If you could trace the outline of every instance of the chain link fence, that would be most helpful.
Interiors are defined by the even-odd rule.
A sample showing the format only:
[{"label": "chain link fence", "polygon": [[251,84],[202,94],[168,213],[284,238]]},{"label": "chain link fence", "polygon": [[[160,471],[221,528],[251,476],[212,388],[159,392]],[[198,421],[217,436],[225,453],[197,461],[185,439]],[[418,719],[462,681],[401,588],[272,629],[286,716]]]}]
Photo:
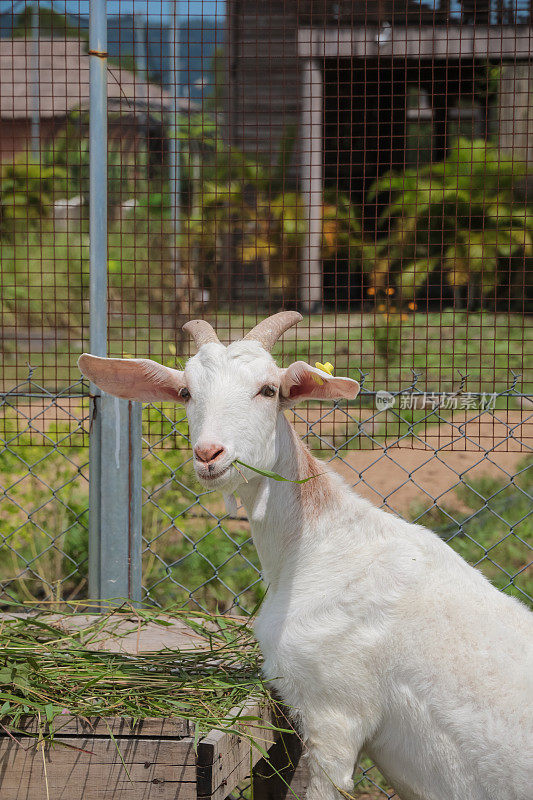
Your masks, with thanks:
[{"label": "chain link fence", "polygon": [[82,443],[88,412],[88,398],[82,392],[81,382],[60,393],[51,393],[33,379],[29,378],[2,394],[0,405],[2,424],[0,439],[1,491],[1,525],[0,541],[1,563],[0,581],[3,606],[8,607],[13,603],[56,600],[59,608],[64,600],[87,596],[88,449]]},{"label": "chain link fence", "polygon": [[[486,398],[480,393],[432,396],[410,388],[403,392],[386,394],[387,408],[378,408],[383,397],[363,390],[363,400],[368,409],[363,419],[357,410],[338,406],[293,412],[293,421],[313,451],[331,463],[360,493],[391,512],[432,528],[501,587],[530,602],[531,488],[527,449],[533,412],[482,407]],[[155,461],[158,480],[144,491],[145,593],[152,601],[163,605],[171,598],[189,599],[204,608],[233,605],[246,612],[253,608],[261,595],[260,570],[243,509],[234,517],[227,516],[220,497],[199,490],[192,473],[192,456],[184,430],[167,416],[168,431],[145,449],[144,462]],[[489,400],[493,403],[513,397],[519,408],[530,401],[514,387]],[[441,407],[450,401],[469,404],[470,408],[456,411],[453,417]],[[421,411],[420,421],[414,423],[410,409],[417,404]],[[383,435],[392,424],[403,431],[400,435]],[[172,440],[171,455],[163,445]],[[525,556],[516,562],[512,553]],[[427,419],[432,421],[426,434]]]},{"label": "chain link fence", "polygon": [[[293,422],[313,451],[334,466],[360,493],[392,512],[430,527],[487,574],[502,589],[531,602],[531,492],[529,442],[533,421],[531,398],[519,392],[516,386],[488,399],[479,393],[429,394],[409,387],[394,394],[363,391],[361,409],[334,406],[293,411]],[[88,452],[86,441],[90,423],[89,399],[80,382],[68,391],[53,395],[31,378],[2,395],[2,589],[4,601],[49,600],[60,602],[83,598],[87,594]],[[262,595],[260,568],[243,510],[230,518],[217,494],[201,490],[194,478],[185,417],[176,417],[173,407],[145,406],[143,429],[143,598],[160,606],[190,602],[204,609],[225,608],[250,612]],[[518,410],[498,408],[512,398]],[[449,403],[470,406],[446,412]],[[413,421],[413,407],[419,412],[419,421]],[[402,432],[390,435],[392,425]]]}]

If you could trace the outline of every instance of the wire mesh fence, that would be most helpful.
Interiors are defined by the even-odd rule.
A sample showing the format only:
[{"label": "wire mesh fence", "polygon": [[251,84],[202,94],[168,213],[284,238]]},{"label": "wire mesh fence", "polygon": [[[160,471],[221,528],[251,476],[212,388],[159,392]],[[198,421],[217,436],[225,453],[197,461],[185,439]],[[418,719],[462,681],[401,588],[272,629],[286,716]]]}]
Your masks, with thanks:
[{"label": "wire mesh fence", "polygon": [[83,443],[85,425],[88,415],[88,397],[81,392],[81,381],[61,393],[51,392],[32,379],[31,370],[28,379],[3,394],[0,403],[3,427],[0,438],[1,490],[1,566],[0,581],[3,604],[55,599],[60,606],[64,600],[87,595],[88,452]]},{"label": "wire mesh fence", "polygon": [[[290,415],[299,435],[362,494],[392,512],[430,526],[501,589],[533,603],[531,488],[533,429],[532,300],[533,218],[530,168],[533,149],[533,77],[529,6],[517,2],[403,3],[200,1],[120,0],[107,6],[107,202],[106,314],[108,355],[148,357],[174,367],[191,355],[180,326],[191,317],[208,317],[224,343],[240,337],[261,318],[282,308],[299,308],[307,316],[273,351],[281,364],[297,359],[334,364],[335,372],[359,379],[363,389],[356,402],[300,406]],[[0,0],[0,255],[1,259],[0,540],[0,599],[4,606],[25,600],[61,603],[88,596],[89,439],[95,420],[95,400],[75,365],[79,354],[89,348],[90,289],[90,60],[106,58],[89,43],[89,0],[29,3]],[[252,611],[263,592],[260,567],[243,510],[229,516],[219,495],[203,491],[195,481],[186,421],[182,408],[164,403],[143,408],[142,595],[145,602]],[[369,767],[360,791],[388,793]]]},{"label": "wire mesh fence", "polygon": [[[293,412],[293,424],[317,454],[331,463],[359,493],[400,516],[428,525],[488,575],[501,588],[531,602],[531,484],[528,442],[533,424],[533,411],[526,406],[531,400],[512,387],[497,396],[480,393],[428,394],[410,386],[396,393],[362,391],[370,407],[363,417],[354,409],[337,406]],[[62,393],[51,394],[31,378],[2,395],[2,590],[4,602],[50,600],[59,603],[84,597],[87,592],[88,452],[86,440],[90,424],[89,396],[80,392],[81,383]],[[260,568],[243,510],[229,517],[219,496],[200,488],[194,478],[185,417],[176,419],[173,407],[145,406],[143,430],[143,593],[146,600],[161,606],[191,602],[204,609],[236,608],[249,613],[262,595]],[[499,399],[513,398],[520,410],[497,409]],[[385,435],[394,419],[398,433]],[[412,408],[420,409],[420,419],[414,422]],[[456,403],[453,417],[445,407]]]}]

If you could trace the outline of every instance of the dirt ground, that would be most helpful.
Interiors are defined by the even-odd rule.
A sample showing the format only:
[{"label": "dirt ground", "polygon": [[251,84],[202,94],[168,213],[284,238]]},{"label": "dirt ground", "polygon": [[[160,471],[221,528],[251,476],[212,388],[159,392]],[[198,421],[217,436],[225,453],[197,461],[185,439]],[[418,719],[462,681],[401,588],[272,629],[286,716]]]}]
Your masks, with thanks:
[{"label": "dirt ground", "polygon": [[417,442],[414,450],[409,440],[393,444],[386,450],[352,450],[333,462],[334,468],[355,487],[356,491],[378,505],[386,502],[389,508],[405,515],[413,505],[422,504],[427,505],[428,501],[435,500],[462,511],[460,500],[454,494],[453,490],[460,482],[460,475],[471,481],[486,476],[506,483],[531,453],[533,442],[533,415],[531,411],[497,411],[497,418],[490,413],[474,421],[454,422],[455,427],[448,425],[428,430],[423,443]]}]

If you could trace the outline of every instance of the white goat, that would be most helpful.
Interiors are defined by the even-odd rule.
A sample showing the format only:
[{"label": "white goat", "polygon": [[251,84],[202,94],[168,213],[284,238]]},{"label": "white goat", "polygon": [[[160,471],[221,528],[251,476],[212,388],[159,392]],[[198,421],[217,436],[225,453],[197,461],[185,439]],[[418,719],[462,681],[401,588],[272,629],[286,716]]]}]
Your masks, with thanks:
[{"label": "white goat", "polygon": [[[353,787],[353,772],[362,748],[373,758],[403,800],[530,800],[533,796],[533,672],[531,615],[521,603],[501,593],[433,533],[376,508],[356,495],[333,471],[310,455],[288,422],[283,411],[302,399],[355,398],[359,388],[355,381],[329,375],[300,361],[280,370],[268,352],[280,334],[302,317],[295,312],[282,312],[257,325],[243,340],[224,347],[206,321],[192,321],[185,325],[200,349],[181,372],[147,360],[80,357],[80,370],[105,392],[121,397],[145,401],[175,400],[186,404],[196,473],[203,485],[228,493],[239,492],[247,511],[268,589],[255,629],[264,657],[264,672],[292,710],[308,747],[310,767],[309,800],[332,800]],[[236,458],[261,469],[273,470],[290,479],[315,478],[304,484],[280,483],[244,469],[248,484],[232,465]]]}]

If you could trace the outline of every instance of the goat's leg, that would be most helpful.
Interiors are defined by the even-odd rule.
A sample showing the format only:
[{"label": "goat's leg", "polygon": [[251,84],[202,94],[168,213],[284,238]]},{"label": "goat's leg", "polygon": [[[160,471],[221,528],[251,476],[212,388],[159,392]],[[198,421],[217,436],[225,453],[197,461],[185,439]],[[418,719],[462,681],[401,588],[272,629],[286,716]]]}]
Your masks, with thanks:
[{"label": "goat's leg", "polygon": [[307,756],[309,764],[309,781],[305,800],[340,800],[340,792],[353,793],[353,776],[358,754],[353,752],[341,752],[341,742],[335,752],[328,752],[322,744],[318,745],[308,742]]},{"label": "goat's leg", "polygon": [[309,767],[309,779],[306,800],[340,800],[339,791],[353,793],[353,775],[363,743],[360,726],[345,720],[343,725],[332,723],[323,718],[317,725],[303,725],[307,759]]}]

